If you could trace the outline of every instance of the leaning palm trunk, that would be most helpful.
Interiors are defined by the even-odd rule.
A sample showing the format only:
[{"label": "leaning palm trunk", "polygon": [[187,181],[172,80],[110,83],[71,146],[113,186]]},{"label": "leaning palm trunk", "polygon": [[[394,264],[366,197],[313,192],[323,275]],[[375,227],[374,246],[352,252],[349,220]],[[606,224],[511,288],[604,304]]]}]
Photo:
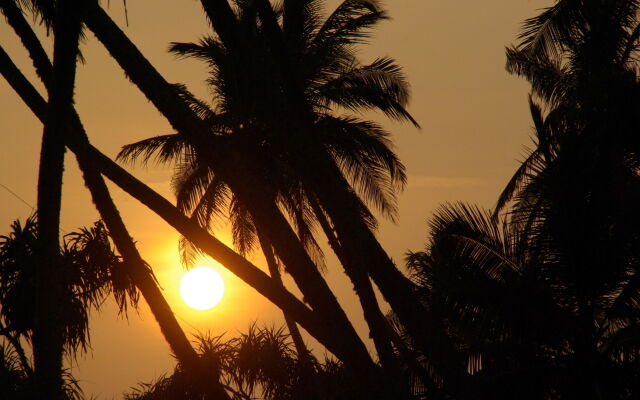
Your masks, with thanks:
[{"label": "leaning palm trunk", "polygon": [[96,3],[92,2],[85,16],[85,22],[121,66],[131,79],[178,131],[190,141],[193,147],[206,151],[205,157],[213,170],[220,175],[249,210],[257,224],[263,226],[275,248],[308,301],[325,319],[333,321],[327,328],[333,331],[332,335],[340,345],[339,356],[345,363],[355,365],[366,370],[372,370],[373,365],[365,347],[329,288],[283,215],[273,202],[266,202],[254,194],[270,193],[264,183],[257,179],[259,168],[251,163],[242,154],[231,152],[221,151],[223,146],[208,135],[208,129],[180,98],[172,86],[167,83],[139,52],[122,32]]},{"label": "leaning palm trunk", "polygon": [[[177,358],[186,370],[190,371],[189,377],[191,385],[198,386],[195,393],[200,392],[205,394],[207,399],[229,399],[228,395],[216,377],[218,371],[207,371],[205,365],[200,360],[177,321],[169,305],[163,296],[151,272],[137,250],[133,241],[127,230],[113,201],[106,185],[89,154],[84,152],[75,152],[86,185],[90,191],[94,202],[112,237],[128,268],[129,274],[147,302],[158,323],[163,334]],[[89,145],[85,135],[81,140],[85,140],[84,146]]]},{"label": "leaning palm trunk", "polygon": [[[131,175],[121,167],[89,144],[77,139],[83,129],[79,126],[72,126],[73,130],[67,138],[69,147],[74,153],[83,152],[90,154],[100,172],[106,176],[126,192],[149,208],[197,246],[204,252],[224,265],[232,272],[292,317],[314,337],[341,360],[349,359],[349,353],[343,354],[343,342],[328,329],[326,320],[310,309],[258,268],[226,246],[193,221],[187,217],[168,201]],[[11,61],[7,54],[0,48],[0,72],[37,117],[43,119],[46,112],[46,103]]]},{"label": "leaning palm trunk", "polygon": [[60,313],[65,312],[57,307],[57,300],[62,289],[62,283],[56,270],[58,266],[60,254],[59,241],[59,229],[65,145],[64,138],[68,118],[73,100],[73,94],[80,27],[80,21],[70,1],[62,0],[57,3],[53,29],[55,37],[54,42],[53,82],[49,90],[48,112],[44,124],[38,181],[38,193],[37,197],[39,252],[40,260],[36,273],[36,310],[33,343],[35,374],[38,396],[56,399],[63,397],[62,361],[64,336]]},{"label": "leaning palm trunk", "polygon": [[[267,193],[267,188],[255,179],[250,179],[239,184],[235,182],[230,182],[229,186],[250,212],[255,223],[268,236],[271,243],[307,300],[314,310],[320,313],[327,321],[331,320],[333,334],[341,336],[345,346],[344,350],[351,353],[350,359],[344,360],[347,364],[353,363],[351,366],[370,369],[373,365],[365,346],[358,336],[339,303],[284,216],[274,203],[257,197],[254,193]],[[254,168],[245,173],[245,177],[251,177],[258,176],[258,169]],[[237,167],[239,162],[224,163]]]},{"label": "leaning palm trunk", "polygon": [[[197,354],[193,349],[158,287],[149,269],[137,250],[134,243],[127,230],[111,197],[102,177],[96,169],[93,161],[87,153],[79,152],[77,156],[78,162],[97,209],[108,227],[115,244],[125,260],[130,276],[143,295],[156,319],[167,342],[179,361],[188,369],[196,366]],[[0,5],[9,23],[14,29],[21,39],[28,51],[38,74],[47,88],[51,86],[52,67],[48,57],[35,34],[31,29],[21,12],[13,2],[3,0]],[[78,116],[72,108],[70,125],[80,128],[79,139],[88,144],[87,137],[83,130]]]},{"label": "leaning palm trunk", "polygon": [[[366,294],[359,293],[355,281],[352,279],[361,303],[363,310],[368,309],[368,318],[365,310],[365,318],[370,328],[370,333],[381,361],[387,373],[397,379],[399,371],[398,355],[409,369],[427,388],[431,383],[425,369],[415,358],[399,335],[390,325],[388,320],[382,313],[377,302],[369,277],[367,275],[365,280],[357,281]],[[342,247],[335,234],[335,229],[327,219],[325,214],[315,199],[311,199],[311,205],[334,253],[335,253],[343,266],[348,262],[344,254]],[[372,306],[366,305],[362,298],[371,299]],[[397,349],[398,357],[393,350],[392,343]]]},{"label": "leaning palm trunk", "polygon": [[370,332],[370,336],[373,340],[381,363],[388,373],[398,373],[398,363],[391,344],[391,339],[389,335],[390,329],[388,322],[380,310],[372,285],[366,272],[348,265],[349,260],[345,256],[343,249],[336,236],[333,228],[328,221],[324,212],[321,208],[316,199],[310,198],[310,204],[317,219],[328,240],[330,246],[340,262],[344,267],[346,272],[354,286],[357,295],[364,313],[365,319],[369,327]]},{"label": "leaning palm trunk", "polygon": [[[368,298],[366,286],[371,284],[361,276],[369,274],[380,289],[383,295],[416,343],[421,343],[425,332],[419,322],[423,309],[415,298],[413,291],[413,284],[399,271],[375,237],[359,213],[361,202],[334,161],[319,142],[316,147],[299,152],[306,155],[304,159],[298,161],[299,170],[315,171],[307,176],[310,192],[314,193],[334,224],[343,257],[343,265],[354,282],[356,292]],[[295,110],[298,127],[301,132],[305,131],[305,126],[311,126],[314,119],[305,105],[303,91],[295,82],[294,75],[288,72],[291,64],[282,33],[277,21],[277,16],[268,0],[256,0],[256,5],[264,31],[280,68],[280,77],[285,91],[284,95],[291,110]],[[376,319],[374,311],[369,317]],[[316,171],[324,171],[320,176]]]},{"label": "leaning palm trunk", "polygon": [[333,161],[326,157],[319,156],[315,158],[322,165],[316,167],[325,172],[321,179],[314,179],[312,189],[332,222],[344,256],[347,268],[360,269],[369,274],[380,290],[382,294],[417,345],[421,345],[425,333],[425,327],[420,324],[424,309],[417,300],[414,294],[413,285],[398,269],[382,247],[358,212],[361,206],[361,202]]},{"label": "leaning palm trunk", "polygon": [[[299,360],[308,365],[310,360],[310,354],[303,340],[299,329],[294,319],[293,319],[285,312],[283,312],[285,322],[289,331],[298,355]],[[259,242],[268,266],[269,272],[272,278],[278,283],[284,286],[273,250],[272,246],[264,235],[260,233],[258,233]]]}]

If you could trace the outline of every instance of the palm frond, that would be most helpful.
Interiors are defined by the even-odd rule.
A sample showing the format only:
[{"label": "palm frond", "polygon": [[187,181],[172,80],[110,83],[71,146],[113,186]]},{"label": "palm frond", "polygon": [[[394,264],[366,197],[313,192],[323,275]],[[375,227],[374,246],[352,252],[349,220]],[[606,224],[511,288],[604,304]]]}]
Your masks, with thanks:
[{"label": "palm frond", "polygon": [[540,59],[536,56],[522,50],[514,48],[506,48],[507,60],[506,68],[508,72],[525,78],[531,83],[532,87],[533,93],[546,101],[552,105],[558,105],[565,96],[567,89],[570,84],[571,76],[568,69],[555,60],[546,58]]},{"label": "palm frond", "polygon": [[186,144],[183,137],[178,134],[171,134],[153,137],[146,139],[124,146],[116,157],[116,161],[133,163],[140,158],[145,165],[154,156],[157,163],[167,163],[173,161],[179,160],[181,156],[186,151],[190,150],[190,146]]},{"label": "palm frond", "polygon": [[580,0],[563,0],[557,2],[555,5],[547,8],[540,14],[532,18],[526,20],[519,38],[521,41],[519,48],[530,54],[539,54],[541,58],[557,59],[570,40],[574,39],[576,35],[576,25],[582,14],[582,6]]},{"label": "palm frond", "polygon": [[315,124],[322,137],[325,144],[336,161],[353,183],[356,189],[366,201],[370,202],[386,216],[393,220],[396,214],[395,196],[397,192],[401,191],[406,183],[406,175],[404,166],[392,149],[392,145],[388,138],[389,134],[376,124],[368,121],[362,121],[354,118],[325,116]]},{"label": "palm frond", "polygon": [[373,0],[346,0],[341,3],[327,19],[318,32],[314,41],[314,46],[319,47],[333,47],[359,43],[363,43],[370,35],[369,29],[382,20],[387,19],[386,13],[377,6],[377,2]]},{"label": "palm frond", "polygon": [[399,66],[395,64],[393,58],[377,58],[373,63],[361,67],[357,67],[347,71],[343,71],[337,76],[317,88],[317,94],[329,104],[334,104],[355,111],[360,111],[372,109],[377,109],[394,119],[409,121],[415,126],[420,126],[405,108],[409,100],[409,85]]},{"label": "palm frond", "polygon": [[323,2],[319,0],[284,0],[283,5],[283,17],[282,26],[287,46],[293,54],[300,53],[308,46],[321,25],[321,13]]},{"label": "palm frond", "polygon": [[500,227],[490,213],[482,211],[476,207],[468,206],[462,203],[452,205],[445,205],[438,210],[430,223],[434,238],[445,237],[453,238],[461,245],[458,249],[460,255],[493,279],[497,279],[505,268],[517,272],[522,268],[511,256],[513,249],[509,246],[510,242],[505,239]]},{"label": "palm frond", "polygon": [[253,218],[250,213],[244,205],[234,197],[231,201],[229,206],[230,210],[229,214],[231,223],[234,247],[241,255],[245,255],[249,253],[254,249],[256,242],[256,227],[255,229]]},{"label": "palm frond", "polygon": [[278,203],[281,204],[292,222],[301,243],[313,261],[320,271],[326,270],[324,254],[315,238],[315,215],[309,204],[304,190],[299,186],[295,186],[278,196]]}]

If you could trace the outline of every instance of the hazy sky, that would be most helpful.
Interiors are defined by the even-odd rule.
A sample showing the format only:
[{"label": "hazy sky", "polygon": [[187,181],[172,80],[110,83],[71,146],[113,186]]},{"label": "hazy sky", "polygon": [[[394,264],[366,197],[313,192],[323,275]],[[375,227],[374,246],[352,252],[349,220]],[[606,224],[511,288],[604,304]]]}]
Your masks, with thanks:
[{"label": "hazy sky", "polygon": [[[366,63],[378,56],[393,56],[403,68],[412,86],[413,97],[409,109],[424,129],[420,130],[375,116],[392,132],[397,151],[408,169],[409,183],[399,199],[400,218],[398,224],[382,223],[377,237],[400,266],[407,251],[422,249],[427,236],[427,222],[435,208],[443,202],[465,201],[491,208],[502,187],[517,166],[532,129],[527,106],[528,85],[521,79],[506,74],[504,47],[515,41],[521,22],[552,2],[539,0],[434,1],[426,0],[397,0],[384,3],[392,19],[381,24],[369,46],[361,47],[361,58]],[[281,313],[249,287],[220,267],[227,286],[223,301],[211,311],[192,311],[178,298],[178,282],[182,273],[177,254],[177,234],[158,217],[113,186],[112,194],[144,258],[151,264],[175,312],[187,332],[234,333],[245,330],[251,321],[282,325]],[[93,314],[91,324],[92,350],[71,366],[86,392],[107,400],[117,396],[139,381],[148,381],[172,368],[173,360],[152,316],[142,300],[139,314],[131,313],[128,320],[118,317],[109,301],[101,312]],[[122,145],[158,134],[171,133],[170,125],[124,77],[120,69],[89,31],[82,48],[87,63],[79,67],[76,92],[77,108],[93,144],[112,158]],[[200,98],[211,99],[205,84],[206,66],[195,61],[177,60],[165,51],[170,41],[193,41],[209,31],[197,0],[167,1],[136,0],[128,2],[129,26],[125,27],[122,2],[112,0],[109,12],[157,69],[171,82],[185,83]],[[0,79],[0,182],[32,205],[36,203],[36,188],[41,126],[6,83]],[[61,228],[68,232],[98,219],[71,153],[67,153]],[[349,283],[343,278],[336,261],[329,257],[327,279],[364,338],[367,334]],[[169,186],[171,167],[151,165],[147,167],[128,167],[136,176],[173,201]],[[31,209],[0,187],[0,235],[8,232],[11,221],[29,216]],[[0,23],[0,43],[35,83],[30,62],[11,31]],[[220,237],[227,242],[229,236],[221,227]],[[339,1],[327,1],[327,9],[332,9]],[[325,351],[315,342],[309,342],[317,351]]]}]

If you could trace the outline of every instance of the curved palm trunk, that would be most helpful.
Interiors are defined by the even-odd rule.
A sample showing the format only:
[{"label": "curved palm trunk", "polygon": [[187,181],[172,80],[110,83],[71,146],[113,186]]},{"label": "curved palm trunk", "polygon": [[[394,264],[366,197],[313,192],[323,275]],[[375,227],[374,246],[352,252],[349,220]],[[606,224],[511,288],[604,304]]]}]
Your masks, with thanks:
[{"label": "curved palm trunk", "polygon": [[[108,228],[116,246],[128,267],[128,273],[143,295],[159,325],[165,339],[184,368],[189,371],[190,384],[196,386],[206,399],[229,399],[229,396],[218,380],[218,371],[208,370],[206,365],[202,363],[176,319],[170,307],[159,288],[150,270],[136,248],[133,240],[129,234],[111,197],[105,183],[89,153],[83,152],[75,152],[86,185],[90,191],[95,205]],[[84,140],[88,143],[85,135]]]},{"label": "curved palm trunk", "polygon": [[336,237],[333,229],[316,199],[310,198],[309,201],[316,217],[328,240],[329,244],[343,266],[353,285],[364,313],[365,319],[369,327],[370,335],[374,342],[380,361],[387,372],[396,374],[398,371],[398,363],[391,344],[391,339],[389,335],[390,328],[386,319],[380,309],[373,288],[365,271],[353,267],[348,265],[349,261],[345,256],[341,245]]},{"label": "curved palm trunk", "polygon": [[255,193],[269,193],[268,189],[258,178],[260,169],[252,164],[241,154],[226,151],[222,143],[218,143],[208,133],[208,129],[180,98],[172,86],[167,83],[96,3],[92,1],[85,16],[85,22],[121,66],[130,78],[179,132],[192,142],[193,147],[205,151],[205,157],[215,172],[221,176],[238,197],[248,208],[257,224],[264,228],[275,248],[314,310],[333,322],[327,326],[340,348],[337,354],[346,363],[356,365],[365,370],[371,370],[373,365],[366,349],[340,306],[283,215],[274,203],[265,201]]},{"label": "curved palm trunk", "polygon": [[35,325],[33,331],[33,345],[36,385],[39,396],[55,399],[62,398],[62,362],[64,334],[60,313],[65,312],[57,307],[57,302],[62,290],[62,283],[57,272],[60,254],[59,241],[59,229],[65,147],[64,142],[65,131],[73,100],[73,93],[80,26],[80,21],[70,0],[61,0],[57,3],[54,24],[54,49],[53,82],[49,90],[48,112],[44,123],[38,180],[37,208],[38,212],[38,234],[40,262],[36,271],[35,316]]},{"label": "curved palm trunk", "polygon": [[[397,348],[400,357],[405,364],[427,388],[431,383],[426,370],[418,362],[408,349],[406,345],[395,331],[390,325],[388,320],[382,313],[378,306],[372,286],[367,276],[366,281],[361,284],[369,294],[365,294],[365,298],[370,298],[372,302],[375,302],[375,307],[371,307],[369,311],[370,317],[367,321],[370,326],[372,336],[382,364],[387,372],[391,371],[390,376],[397,378],[400,371],[397,357],[393,351],[392,344]],[[328,239],[330,245],[342,264],[345,265],[347,261],[340,244],[335,234],[335,231],[327,220],[326,217],[316,200],[311,199],[311,204],[315,214],[320,216],[318,220],[324,232]],[[361,298],[361,304],[364,311],[365,305]],[[371,323],[377,327],[371,329]],[[379,337],[376,343],[375,336]],[[376,334],[372,332],[376,329]],[[368,321],[372,318],[372,322]],[[379,355],[382,353],[386,355]]]},{"label": "curved palm trunk", "polygon": [[[349,355],[342,352],[341,338],[333,336],[327,326],[327,321],[311,310],[262,271],[229,248],[179,211],[175,206],[134,177],[88,143],[84,145],[78,140],[82,127],[74,126],[67,145],[74,153],[85,152],[94,160],[99,170],[122,189],[149,208],[197,246],[204,252],[224,265],[233,273],[291,316],[314,337],[341,360],[348,359]],[[7,54],[0,48],[0,73],[41,121],[46,113],[46,103],[11,61]]]},{"label": "curved palm trunk", "polygon": [[[162,333],[179,361],[187,367],[194,366],[198,356],[190,344],[158,287],[147,265],[141,257],[120,216],[101,175],[97,171],[92,158],[88,154],[79,152],[76,156],[87,186],[90,191],[94,202],[102,218],[108,226],[111,235],[118,250],[125,260],[132,279],[143,295],[160,326]],[[33,60],[36,71],[47,88],[51,87],[52,66],[38,39],[21,12],[12,1],[1,0],[0,5],[9,23],[18,34]],[[72,108],[70,126],[82,127],[78,116]],[[88,140],[83,130],[79,129],[81,133],[80,137],[88,144]]]},{"label": "curved palm trunk", "polygon": [[[288,314],[289,313],[283,311],[285,322],[289,331],[298,355],[300,361],[305,364],[309,364],[310,353],[305,344],[296,323]],[[258,238],[269,269],[269,273],[273,279],[284,287],[275,256],[271,245],[266,237],[258,231]]]},{"label": "curved palm trunk", "polygon": [[413,284],[394,264],[366,224],[357,212],[361,201],[352,189],[337,166],[324,154],[314,158],[319,164],[316,168],[325,172],[320,179],[316,179],[311,183],[313,191],[326,211],[334,225],[336,234],[339,241],[348,265],[355,269],[364,268],[374,281],[389,304],[417,345],[424,345],[423,339],[427,333],[426,327],[422,325],[420,316],[424,313],[424,309],[414,295]]},{"label": "curved palm trunk", "polygon": [[[413,284],[400,272],[357,212],[361,202],[331,157],[323,148],[322,144],[318,143],[315,149],[307,149],[312,156],[299,161],[302,170],[320,171],[324,173],[309,176],[310,187],[335,225],[335,229],[344,257],[343,265],[356,280],[363,272],[370,275],[398,317],[406,326],[407,331],[417,344],[423,344],[424,327],[420,325],[420,316],[424,309],[413,295]],[[273,9],[268,0],[256,0],[256,5],[270,45],[278,60],[289,105],[297,117],[298,121],[313,121],[299,96],[301,92],[292,78],[295,75],[287,73],[290,64],[279,25]],[[365,280],[360,278],[355,290],[363,294],[367,292]],[[316,165],[309,168],[309,164]]]}]

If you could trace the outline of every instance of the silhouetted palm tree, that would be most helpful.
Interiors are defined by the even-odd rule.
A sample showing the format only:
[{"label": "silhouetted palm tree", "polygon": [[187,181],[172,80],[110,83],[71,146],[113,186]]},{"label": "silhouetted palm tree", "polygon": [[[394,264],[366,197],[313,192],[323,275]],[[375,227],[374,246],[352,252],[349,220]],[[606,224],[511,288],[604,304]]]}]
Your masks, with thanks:
[{"label": "silhouetted palm tree", "polygon": [[[54,64],[52,84],[49,88],[49,97],[47,118],[44,124],[38,181],[37,209],[39,214],[38,225],[41,251],[37,252],[42,258],[35,277],[36,285],[35,297],[37,306],[34,311],[36,315],[33,338],[36,380],[41,396],[49,396],[54,399],[62,397],[62,354],[63,336],[60,312],[56,304],[62,289],[56,273],[59,261],[59,220],[65,145],[64,138],[67,128],[66,122],[71,114],[78,43],[81,26],[78,6],[67,0],[60,0],[53,4],[47,23],[51,25],[54,36]],[[33,8],[40,11],[40,4],[33,2]]]},{"label": "silhouetted palm tree", "polygon": [[[126,312],[129,306],[137,307],[138,292],[122,266],[122,260],[113,251],[106,229],[99,221],[90,228],[84,228],[66,235],[61,249],[60,262],[56,270],[62,287],[56,302],[60,309],[60,321],[66,352],[70,358],[76,357],[79,350],[86,351],[89,341],[89,313],[92,308],[98,309],[107,297],[112,294],[121,312]],[[0,336],[6,344],[5,361],[12,364],[5,364],[5,371],[11,370],[15,380],[12,395],[6,398],[17,398],[40,397],[41,389],[34,380],[33,365],[23,347],[24,343],[33,344],[34,329],[37,323],[35,311],[37,305],[34,293],[38,290],[36,276],[41,260],[36,219],[32,217],[25,222],[24,227],[18,220],[12,224],[12,232],[7,236],[0,236]],[[67,399],[81,396],[73,376],[62,370],[63,383],[61,388]]]},{"label": "silhouetted palm tree", "polygon": [[[322,207],[311,208],[310,202],[317,202],[316,195],[309,191],[311,175],[318,175],[318,169],[304,165],[295,153],[304,154],[314,158],[308,146],[319,146],[325,156],[331,154],[365,196],[386,213],[393,216],[395,191],[404,181],[404,169],[389,147],[386,133],[374,123],[347,117],[334,117],[330,110],[335,105],[356,109],[379,108],[393,116],[411,119],[403,107],[407,94],[407,88],[398,68],[390,59],[381,59],[368,66],[360,66],[352,53],[351,44],[367,37],[366,29],[385,16],[371,2],[346,1],[322,24],[317,3],[308,1],[303,10],[294,10],[297,6],[285,4],[283,27],[306,26],[302,32],[286,32],[296,43],[300,65],[294,69],[306,73],[300,79],[306,83],[304,101],[313,111],[313,116],[302,132],[300,124],[294,122],[284,98],[278,63],[267,43],[257,17],[258,11],[249,3],[240,3],[235,20],[235,38],[224,43],[223,36],[206,38],[197,44],[174,44],[171,49],[181,55],[199,58],[213,66],[209,81],[215,93],[214,110],[183,92],[185,97],[216,134],[225,137],[227,146],[234,146],[260,160],[264,180],[277,189],[276,200],[291,213],[291,220],[297,224],[299,238],[305,243],[316,244],[309,240],[311,218],[325,218]],[[153,138],[125,147],[120,157],[129,158],[143,155],[147,160],[155,151],[161,161],[178,159],[178,205],[208,227],[212,216],[220,213],[229,192],[226,186],[180,134]],[[364,297],[364,285],[370,286],[366,272],[352,261],[345,266],[363,302],[363,306],[379,351],[389,339],[378,335],[386,329],[378,326],[384,322],[373,295]],[[234,196],[231,202],[234,233],[237,247],[242,250],[248,248],[255,233],[254,221],[247,215],[248,211]],[[359,201],[356,205],[359,218],[375,225],[375,220],[364,205]]]},{"label": "silhouetted palm tree", "polygon": [[[183,214],[168,201],[138,180],[99,151],[89,143],[79,120],[74,120],[68,146],[81,161],[81,166],[85,163],[91,167],[88,171],[100,171],[125,191],[148,207],[182,234],[194,241],[200,249],[227,266],[231,271],[292,316],[310,333],[333,352],[340,353],[340,347],[318,314],[307,307],[281,285],[237,253],[230,249]],[[7,55],[0,46],[0,72],[38,118],[43,122],[46,112],[46,103]],[[116,246],[123,237],[125,242],[132,242],[125,229],[121,229],[113,236]],[[163,327],[163,332],[173,349],[179,349],[178,343]],[[119,220],[119,218],[107,218],[117,216],[117,209],[111,208],[105,214],[105,220]],[[162,326],[165,317],[170,314],[160,312],[157,317]],[[104,197],[99,190],[93,199],[110,199],[109,195]],[[123,253],[131,249],[122,245]],[[94,184],[87,184],[91,189]]]},{"label": "silhouetted palm tree", "polygon": [[[529,175],[537,175],[539,171],[529,174],[531,166],[541,162],[550,163],[560,147],[566,152],[580,152],[583,164],[612,173],[615,164],[626,163],[632,170],[638,162],[637,110],[640,105],[637,55],[639,47],[640,23],[638,19],[639,3],[635,1],[608,0],[591,2],[558,1],[539,15],[526,21],[518,45],[507,49],[507,71],[525,77],[532,85],[533,94],[542,101],[547,110],[546,116],[533,99],[530,103],[538,141],[537,147],[515,175],[501,197],[497,208],[497,212],[511,199]],[[592,179],[594,186],[598,186],[597,179]],[[587,164],[586,159],[594,160]]]},{"label": "silhouetted palm tree", "polygon": [[[74,109],[68,125],[76,128],[70,132],[75,133],[78,138],[66,137],[68,143],[74,143],[73,148],[85,181],[97,209],[106,222],[117,248],[123,255],[125,261],[122,268],[140,290],[156,319],[164,336],[178,360],[186,369],[190,370],[195,379],[207,379],[211,387],[203,388],[216,398],[225,398],[224,393],[215,380],[208,379],[210,373],[201,368],[195,352],[172,312],[170,307],[164,298],[148,265],[141,257],[121,218],[95,163],[95,158],[91,156],[89,149],[79,150],[79,147],[90,147],[86,135]],[[29,52],[39,76],[47,88],[50,84],[52,75],[52,66],[38,39],[24,18],[19,7],[11,1],[3,1],[0,6],[9,23],[20,37]],[[20,73],[7,57],[2,73],[10,80],[17,79],[22,81],[21,87],[31,93],[25,97],[25,93],[18,90],[23,98],[30,98],[27,102],[39,118],[44,122],[44,102],[25,79],[19,77]]]},{"label": "silhouetted palm tree", "polygon": [[[245,279],[278,304],[295,311],[296,319],[299,319],[335,353],[345,360],[366,365],[362,346],[353,340],[354,335],[345,333],[344,323],[339,322],[324,327],[316,321],[317,317],[312,317],[286,293],[271,287],[271,283],[261,277],[259,273],[249,273],[252,268],[243,259],[238,259],[213,239],[203,241],[202,232],[192,229],[190,224],[160,202],[156,195],[141,187],[138,183],[132,185],[131,177],[125,177],[121,171],[111,165],[98,154],[102,168],[128,190],[169,221],[182,232],[191,232],[190,235],[196,235],[198,243],[216,257],[224,259],[234,259],[237,264],[243,267],[236,270]],[[92,3],[86,5],[90,9],[86,16],[87,22],[130,76],[143,91],[176,127],[182,127],[198,141],[203,138],[202,133],[208,131],[192,115],[185,107],[172,88],[159,76],[99,7]],[[34,97],[30,92],[27,96],[18,83],[19,90],[33,109],[40,110],[39,104],[33,104]],[[279,241],[280,246],[293,241],[271,235],[272,240]],[[303,261],[302,254],[293,252],[289,259],[299,259]],[[274,227],[282,225],[274,214]],[[230,162],[226,164],[234,167],[241,164]],[[220,161],[227,159],[223,153]],[[239,155],[235,154],[232,158],[238,159]],[[95,148],[87,151],[95,152]],[[289,260],[289,264],[297,265]],[[328,333],[335,330],[334,334]],[[228,177],[230,172],[226,171]]]},{"label": "silhouetted palm tree", "polygon": [[[232,189],[235,195],[242,195],[243,203],[251,205],[253,218],[260,221],[268,232],[271,240],[294,278],[317,313],[333,319],[334,323],[321,328],[327,333],[322,333],[323,341],[346,362],[360,365],[362,370],[371,369],[372,365],[366,349],[356,334],[341,308],[315,268],[309,256],[297,242],[296,236],[283,216],[273,203],[262,201],[262,197],[256,195],[270,194],[270,189],[259,180],[260,169],[254,160],[248,159],[242,154],[231,151],[225,146],[216,145],[222,138],[210,135],[210,127],[201,120],[188,106],[173,86],[169,85],[153,68],[100,8],[92,4],[85,20],[88,26],[99,38],[130,77],[179,132],[192,140],[205,154],[207,161]],[[320,329],[320,325],[313,322],[314,330]],[[225,251],[215,256],[225,258]],[[149,203],[155,210],[158,204]],[[278,298],[278,302],[282,303],[286,298]],[[212,248],[208,242],[206,248]],[[227,2],[212,2],[218,4]]]},{"label": "silhouetted palm tree", "polygon": [[[448,356],[446,365],[433,364],[434,376],[444,378],[442,382],[435,379],[431,394],[464,399],[528,398],[532,399],[583,398],[631,399],[638,395],[637,379],[640,375],[640,343],[637,339],[640,306],[633,299],[638,295],[636,249],[627,254],[625,274],[598,274],[599,281],[595,283],[590,270],[572,271],[571,258],[576,256],[553,248],[541,249],[540,244],[555,240],[511,224],[506,220],[500,221],[475,208],[460,204],[441,208],[431,223],[431,237],[426,251],[409,254],[408,261],[429,312],[426,317],[444,336],[435,339]],[[585,279],[591,281],[590,310],[585,309],[581,298]],[[433,357],[425,353],[425,362],[430,363]],[[611,258],[610,266],[621,261]]]}]

